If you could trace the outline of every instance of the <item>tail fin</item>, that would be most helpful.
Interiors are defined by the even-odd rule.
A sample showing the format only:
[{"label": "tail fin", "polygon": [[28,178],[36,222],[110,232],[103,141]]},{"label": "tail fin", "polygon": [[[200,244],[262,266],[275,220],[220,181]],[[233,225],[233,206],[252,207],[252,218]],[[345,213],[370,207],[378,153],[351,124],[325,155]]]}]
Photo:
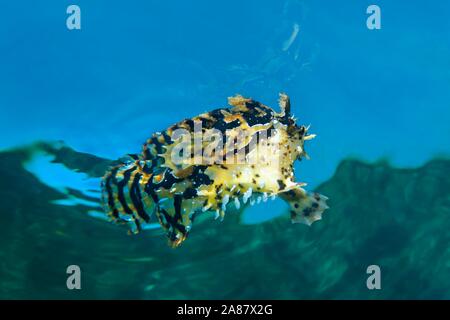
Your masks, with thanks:
[{"label": "tail fin", "polygon": [[102,191],[102,204],[110,219],[119,224],[129,224],[131,228],[131,233],[138,233],[141,229],[141,223],[148,223],[155,204],[147,197],[143,194],[141,185],[145,185],[145,181],[148,181],[151,175],[145,172],[145,164],[138,160],[128,162],[120,164],[109,169],[103,178],[101,183]]},{"label": "tail fin", "polygon": [[292,223],[302,223],[308,225],[308,226],[318,220],[321,220],[322,214],[325,210],[329,208],[326,203],[326,201],[328,198],[318,193],[308,193],[302,188],[299,187],[279,194],[281,198],[282,198],[289,204],[290,208],[291,219]]}]

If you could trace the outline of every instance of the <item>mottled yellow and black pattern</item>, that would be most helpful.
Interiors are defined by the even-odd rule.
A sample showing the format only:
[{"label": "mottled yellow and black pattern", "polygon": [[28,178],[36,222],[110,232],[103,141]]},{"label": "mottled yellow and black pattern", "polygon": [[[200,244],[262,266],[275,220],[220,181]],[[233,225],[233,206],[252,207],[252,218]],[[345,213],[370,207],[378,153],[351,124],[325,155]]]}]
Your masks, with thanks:
[{"label": "mottled yellow and black pattern", "polygon": [[[170,244],[175,247],[179,245],[186,239],[196,215],[202,212],[209,211],[215,212],[217,217],[223,218],[228,206],[234,206],[238,209],[245,203],[255,204],[279,196],[289,204],[292,222],[300,222],[310,224],[319,219],[326,208],[326,197],[318,194],[309,194],[302,188],[303,184],[294,181],[293,162],[307,155],[304,149],[304,142],[315,136],[308,134],[306,126],[298,126],[290,113],[290,101],[286,95],[280,93],[280,103],[281,111],[277,113],[273,109],[253,100],[239,96],[229,98],[230,107],[215,110],[180,122],[161,132],[153,134],[144,144],[141,155],[130,155],[127,161],[110,169],[102,179],[103,201],[105,209],[114,222],[131,224],[133,234],[139,232],[143,223],[149,223],[153,214],[167,233]],[[244,150],[248,154],[261,143],[259,139],[252,142],[258,132],[270,132],[265,143],[278,146],[275,153],[279,156],[279,161],[275,163],[270,160],[270,154],[253,164],[223,163],[205,164],[200,162],[172,163],[170,154],[177,142],[172,140],[174,131],[181,128],[194,133],[194,123],[200,123],[204,132],[213,129],[233,135],[241,129],[251,133],[248,138],[235,145],[236,150]],[[207,145],[202,143],[202,152],[206,151]]]}]

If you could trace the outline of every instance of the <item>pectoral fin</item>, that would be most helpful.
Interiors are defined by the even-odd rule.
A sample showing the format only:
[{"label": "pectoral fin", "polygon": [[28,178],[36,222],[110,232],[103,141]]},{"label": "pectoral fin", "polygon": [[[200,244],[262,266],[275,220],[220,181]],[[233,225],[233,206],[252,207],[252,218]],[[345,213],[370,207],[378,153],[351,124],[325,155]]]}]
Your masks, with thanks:
[{"label": "pectoral fin", "polygon": [[302,223],[307,225],[311,225],[314,222],[322,218],[322,214],[328,207],[326,201],[328,198],[318,193],[309,193],[300,187],[283,192],[278,195],[283,199],[289,204],[290,208],[291,219],[292,223]]}]

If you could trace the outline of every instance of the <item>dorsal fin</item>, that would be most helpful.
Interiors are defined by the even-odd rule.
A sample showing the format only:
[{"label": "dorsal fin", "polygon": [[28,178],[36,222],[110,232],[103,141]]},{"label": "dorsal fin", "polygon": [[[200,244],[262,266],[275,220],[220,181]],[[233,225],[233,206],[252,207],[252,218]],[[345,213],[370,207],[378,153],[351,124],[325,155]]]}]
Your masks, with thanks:
[{"label": "dorsal fin", "polygon": [[280,116],[283,117],[289,117],[291,112],[290,99],[287,94],[283,93],[280,93],[279,96],[279,105],[281,109],[281,113]]}]

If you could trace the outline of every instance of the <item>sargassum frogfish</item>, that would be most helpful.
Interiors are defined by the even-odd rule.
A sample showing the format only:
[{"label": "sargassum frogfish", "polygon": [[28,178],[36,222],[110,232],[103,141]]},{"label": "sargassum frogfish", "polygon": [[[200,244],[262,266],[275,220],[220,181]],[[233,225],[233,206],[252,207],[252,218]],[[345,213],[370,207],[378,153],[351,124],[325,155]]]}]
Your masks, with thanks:
[{"label": "sargassum frogfish", "polygon": [[277,112],[271,108],[252,99],[238,95],[228,98],[229,107],[217,109],[174,124],[164,131],[155,133],[144,143],[141,154],[130,154],[108,170],[102,180],[102,204],[110,219],[116,223],[129,225],[131,233],[139,233],[144,225],[150,223],[154,215],[167,236],[170,246],[177,247],[186,239],[191,230],[195,217],[203,212],[213,212],[217,218],[223,219],[227,211],[231,208],[238,210],[246,205],[264,205],[267,200],[279,197],[288,203],[291,222],[309,224],[321,219],[323,211],[327,209],[326,197],[320,194],[307,192],[302,187],[306,184],[294,181],[294,162],[308,156],[304,148],[304,142],[310,140],[316,136],[308,133],[309,127],[296,124],[296,120],[291,114],[290,98],[285,94],[280,94],[279,103],[281,110]]}]

